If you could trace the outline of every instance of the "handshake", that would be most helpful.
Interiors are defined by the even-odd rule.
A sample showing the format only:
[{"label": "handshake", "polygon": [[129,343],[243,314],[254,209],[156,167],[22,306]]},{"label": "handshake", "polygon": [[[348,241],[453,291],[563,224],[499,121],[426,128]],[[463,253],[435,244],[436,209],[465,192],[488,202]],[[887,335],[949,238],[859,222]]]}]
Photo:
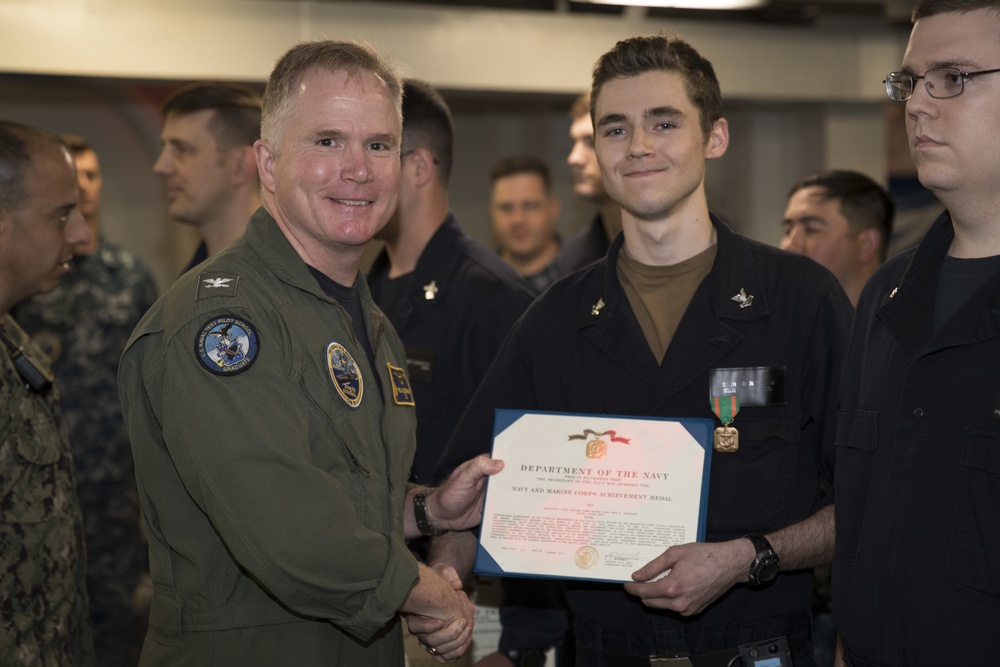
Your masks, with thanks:
[{"label": "handshake", "polygon": [[[416,636],[421,646],[440,662],[454,661],[466,652],[471,644],[474,621],[474,607],[463,589],[462,580],[454,566],[442,561],[432,565],[419,564],[419,580],[400,609],[411,633]],[[482,455],[468,461],[456,468],[445,482],[435,489],[414,488],[407,494],[408,501],[420,496],[416,502],[408,502],[404,518],[404,533],[408,539],[427,533],[460,533],[478,525],[481,517],[486,477],[502,470],[504,462]]]}]

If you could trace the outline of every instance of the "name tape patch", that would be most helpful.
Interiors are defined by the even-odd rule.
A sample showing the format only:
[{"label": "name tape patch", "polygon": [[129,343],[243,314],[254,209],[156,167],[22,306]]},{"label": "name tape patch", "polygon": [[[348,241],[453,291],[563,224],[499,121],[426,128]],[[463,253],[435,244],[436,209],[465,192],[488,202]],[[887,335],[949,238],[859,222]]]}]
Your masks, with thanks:
[{"label": "name tape patch", "polygon": [[775,367],[714,368],[710,373],[710,399],[714,397],[738,396],[741,407],[786,405],[785,382],[786,367]]}]

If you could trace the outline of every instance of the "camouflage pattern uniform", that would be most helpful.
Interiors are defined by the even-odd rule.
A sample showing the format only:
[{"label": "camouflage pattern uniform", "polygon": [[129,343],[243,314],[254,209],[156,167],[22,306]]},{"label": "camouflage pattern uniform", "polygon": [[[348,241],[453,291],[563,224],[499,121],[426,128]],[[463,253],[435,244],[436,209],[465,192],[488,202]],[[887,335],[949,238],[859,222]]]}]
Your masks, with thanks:
[{"label": "camouflage pattern uniform", "polygon": [[[7,667],[88,667],[96,664],[88,625],[84,565],[84,542],[80,510],[74,488],[74,464],[59,407],[58,392],[52,387],[41,393],[30,389],[14,367],[8,345],[0,343],[0,665]],[[28,337],[7,314],[0,325],[5,336],[38,365],[48,367],[44,354],[28,342]]]},{"label": "camouflage pattern uniform", "polygon": [[93,254],[74,258],[73,269],[54,291],[25,300],[13,309],[14,315],[36,344],[51,357],[77,469],[78,493],[83,515],[88,557],[87,578],[95,648],[102,667],[122,667],[135,661],[141,630],[138,626],[132,598],[138,581],[147,568],[146,546],[142,540],[133,460],[117,394],[117,364],[132,329],[156,298],[156,287],[150,274],[134,255],[108,243],[101,243]]}]

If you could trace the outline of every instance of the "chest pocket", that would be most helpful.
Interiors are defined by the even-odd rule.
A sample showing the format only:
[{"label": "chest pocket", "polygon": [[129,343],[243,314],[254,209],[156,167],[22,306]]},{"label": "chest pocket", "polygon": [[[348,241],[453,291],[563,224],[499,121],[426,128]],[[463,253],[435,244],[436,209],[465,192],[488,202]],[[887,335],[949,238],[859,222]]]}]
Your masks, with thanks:
[{"label": "chest pocket", "polygon": [[786,409],[756,408],[745,408],[736,418],[733,424],[739,431],[739,449],[733,453],[714,452],[711,471],[708,531],[720,537],[730,537],[752,532],[765,532],[788,523],[790,509],[793,505],[793,481],[802,456],[812,457],[812,451],[801,452],[797,413]]},{"label": "chest pocket", "polygon": [[40,523],[64,516],[71,511],[74,488],[72,460],[68,453],[63,451],[64,445],[60,428],[46,413],[42,407],[40,398],[28,397],[27,401],[37,402],[33,407],[16,403],[24,412],[12,411],[4,415],[8,419],[2,430],[2,442],[0,450],[9,453],[4,458],[2,475],[4,480],[0,497],[0,507],[4,508],[0,518],[5,523]]},{"label": "chest pocket", "polygon": [[358,423],[367,424],[365,420],[360,419],[357,411],[367,409],[367,401],[378,400],[368,392],[377,392],[374,381],[366,376],[362,407],[356,409],[348,408],[336,390],[326,368],[318,365],[316,359],[311,359],[302,354],[300,350],[294,350],[292,356],[292,371],[306,401],[310,415],[309,424],[304,424],[303,429],[316,429],[322,437],[310,437],[310,455],[312,463],[338,480],[357,501],[356,509],[363,517],[366,482],[372,478],[377,467],[364,456],[364,448],[357,446],[368,436],[358,431]]},{"label": "chest pocket", "polygon": [[983,431],[969,431],[961,460],[960,479],[946,565],[946,575],[957,587],[973,597],[1000,605],[1000,571],[996,566],[996,556],[1000,551],[1000,522],[996,519],[1000,511],[1000,434]]}]

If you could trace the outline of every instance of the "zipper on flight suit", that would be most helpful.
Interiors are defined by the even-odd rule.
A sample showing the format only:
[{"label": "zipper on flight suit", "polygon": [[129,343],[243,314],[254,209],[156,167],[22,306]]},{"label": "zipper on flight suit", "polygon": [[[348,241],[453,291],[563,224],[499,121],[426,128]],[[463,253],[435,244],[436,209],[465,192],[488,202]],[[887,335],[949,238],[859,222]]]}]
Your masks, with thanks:
[{"label": "zipper on flight suit", "polygon": [[[388,444],[386,439],[388,414],[387,403],[383,390],[382,412],[380,422],[380,433],[386,460],[386,477],[388,488],[390,492],[394,491],[394,486],[392,481],[391,466],[391,449]],[[378,348],[383,329],[382,324],[382,317],[378,311],[372,310],[373,337],[372,346],[373,357],[377,360],[378,354]],[[373,369],[377,373],[379,369]]]},{"label": "zipper on flight suit", "polygon": [[[351,339],[356,347],[360,347],[359,342],[354,333],[353,326],[353,322],[349,314],[343,306],[335,300],[332,300],[341,313],[347,324],[347,328],[350,334]],[[345,442],[344,448],[347,452],[351,462],[358,471],[367,479],[371,479],[371,472],[366,469],[355,456],[348,445]]]}]

